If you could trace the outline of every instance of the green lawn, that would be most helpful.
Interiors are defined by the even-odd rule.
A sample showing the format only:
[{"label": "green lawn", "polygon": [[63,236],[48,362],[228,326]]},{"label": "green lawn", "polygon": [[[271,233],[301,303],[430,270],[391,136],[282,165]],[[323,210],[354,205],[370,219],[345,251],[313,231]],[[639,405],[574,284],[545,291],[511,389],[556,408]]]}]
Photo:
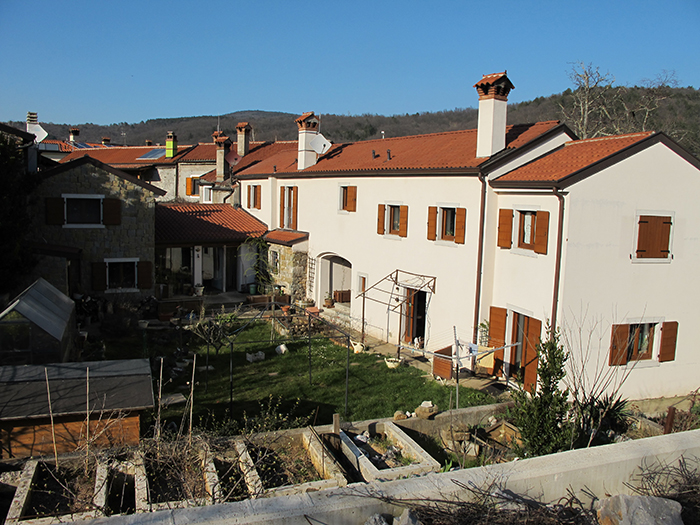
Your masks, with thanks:
[{"label": "green lawn", "polygon": [[[274,348],[282,342],[246,343],[245,341],[270,341],[270,324],[258,323],[239,335],[232,354],[233,366],[233,419],[240,420],[245,412],[250,417],[259,414],[270,398],[281,400],[280,411],[287,412],[296,405],[296,416],[308,417],[310,423],[324,424],[331,423],[333,413],[340,413],[343,420],[351,421],[392,416],[396,410],[413,411],[423,400],[430,400],[444,410],[449,408],[451,392],[454,400],[455,387],[446,387],[424,376],[422,371],[408,366],[388,370],[382,356],[374,354],[350,354],[348,412],[345,417],[345,388],[347,349],[332,343],[325,339],[312,340],[311,357],[311,383],[309,379],[309,347],[307,341],[287,342],[288,354],[278,355]],[[217,357],[212,348],[209,353],[209,364],[214,367],[214,371],[195,373],[194,422],[210,427],[227,420],[229,415],[229,346],[223,348]],[[460,407],[495,403],[491,396],[468,388],[460,388]],[[176,392],[189,393],[181,388],[191,378],[185,373],[164,385],[164,393]],[[197,368],[206,363],[206,346],[199,345],[193,336],[190,348],[197,351]],[[163,412],[163,419],[178,419],[183,411],[182,405]],[[246,360],[246,352],[252,353],[265,351],[265,361],[251,363]]]}]

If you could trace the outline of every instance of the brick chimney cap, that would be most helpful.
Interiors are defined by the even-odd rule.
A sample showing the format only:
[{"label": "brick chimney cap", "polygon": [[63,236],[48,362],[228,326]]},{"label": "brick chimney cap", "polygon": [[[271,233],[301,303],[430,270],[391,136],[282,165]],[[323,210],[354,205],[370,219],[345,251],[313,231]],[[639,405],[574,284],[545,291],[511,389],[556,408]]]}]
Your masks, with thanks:
[{"label": "brick chimney cap", "polygon": [[236,125],[236,129],[252,129],[252,128],[248,122],[240,122]]}]

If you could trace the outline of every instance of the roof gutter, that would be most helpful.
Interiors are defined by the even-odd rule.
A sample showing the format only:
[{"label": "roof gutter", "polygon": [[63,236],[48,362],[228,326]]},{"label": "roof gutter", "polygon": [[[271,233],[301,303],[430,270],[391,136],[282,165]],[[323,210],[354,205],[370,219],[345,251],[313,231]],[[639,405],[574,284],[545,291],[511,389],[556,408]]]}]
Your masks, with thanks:
[{"label": "roof gutter", "polygon": [[479,176],[482,186],[480,205],[479,236],[477,260],[476,283],[474,314],[473,327],[473,344],[478,344],[478,331],[479,321],[482,278],[483,253],[485,226],[485,214],[487,187],[486,184],[486,175],[480,172]]},{"label": "roof gutter", "polygon": [[557,237],[555,269],[551,315],[550,333],[549,335],[550,339],[556,331],[557,327],[557,313],[559,296],[562,256],[563,235],[564,215],[564,196],[557,187],[553,187],[553,194],[559,199],[559,215]]}]

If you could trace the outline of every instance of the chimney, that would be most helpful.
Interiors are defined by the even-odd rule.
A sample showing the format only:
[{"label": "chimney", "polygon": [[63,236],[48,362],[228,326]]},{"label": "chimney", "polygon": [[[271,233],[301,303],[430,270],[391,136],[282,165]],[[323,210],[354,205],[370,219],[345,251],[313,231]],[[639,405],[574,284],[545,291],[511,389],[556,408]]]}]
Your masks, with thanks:
[{"label": "chimney", "polygon": [[72,142],[77,142],[80,132],[79,128],[70,128],[69,133],[70,133],[69,137],[69,141]]},{"label": "chimney", "polygon": [[318,155],[311,145],[311,141],[318,136],[318,129],[320,122],[319,118],[312,112],[306,112],[294,121],[298,124],[298,158],[297,169],[302,170],[315,165],[317,161]]},{"label": "chimney", "polygon": [[237,152],[239,156],[243,157],[249,152],[249,148],[250,138],[252,127],[246,122],[241,122],[236,125],[237,135]]},{"label": "chimney", "polygon": [[173,158],[177,153],[177,137],[172,131],[168,131],[166,141],[166,158]]},{"label": "chimney", "polygon": [[30,129],[32,124],[38,124],[38,114],[35,112],[27,112],[26,121],[26,127],[27,132],[31,132]]},{"label": "chimney", "polygon": [[224,181],[228,172],[228,163],[226,160],[226,156],[229,152],[232,143],[230,139],[221,132],[215,132],[213,135],[216,146],[216,182],[220,183]]},{"label": "chimney", "polygon": [[109,145],[111,142],[111,138],[109,137],[102,137],[102,144],[105,145]]},{"label": "chimney", "polygon": [[148,146],[152,146],[153,144],[152,140],[148,139],[145,140],[145,145]]},{"label": "chimney", "polygon": [[505,148],[505,142],[507,111],[507,98],[510,91],[514,87],[505,72],[486,75],[474,85],[479,95],[478,123],[476,157],[489,157]]}]

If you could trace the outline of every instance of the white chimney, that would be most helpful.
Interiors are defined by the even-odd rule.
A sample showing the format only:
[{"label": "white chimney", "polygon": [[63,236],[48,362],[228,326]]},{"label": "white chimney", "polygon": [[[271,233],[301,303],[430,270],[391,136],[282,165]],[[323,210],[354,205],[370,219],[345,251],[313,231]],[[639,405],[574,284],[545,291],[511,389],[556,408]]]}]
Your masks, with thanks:
[{"label": "white chimney", "polygon": [[476,158],[489,157],[504,149],[506,145],[505,141],[507,113],[507,98],[510,90],[515,88],[504,72],[486,75],[474,86],[478,91],[479,99]]},{"label": "white chimney", "polygon": [[249,152],[249,148],[250,138],[252,127],[246,122],[241,122],[236,125],[237,135],[237,152],[239,156],[243,157]]},{"label": "white chimney", "polygon": [[318,155],[312,146],[311,141],[319,135],[318,129],[320,121],[318,117],[312,112],[306,112],[294,121],[298,124],[299,131],[298,136],[298,160],[297,169],[302,170],[315,165],[317,161]]},{"label": "white chimney", "polygon": [[216,182],[219,183],[223,182],[228,174],[228,163],[226,160],[226,156],[230,152],[231,143],[230,139],[221,132],[214,132],[213,136],[216,147]]},{"label": "white chimney", "polygon": [[70,128],[69,135],[69,141],[72,142],[77,142],[78,140],[79,135],[80,131],[79,128]]}]

